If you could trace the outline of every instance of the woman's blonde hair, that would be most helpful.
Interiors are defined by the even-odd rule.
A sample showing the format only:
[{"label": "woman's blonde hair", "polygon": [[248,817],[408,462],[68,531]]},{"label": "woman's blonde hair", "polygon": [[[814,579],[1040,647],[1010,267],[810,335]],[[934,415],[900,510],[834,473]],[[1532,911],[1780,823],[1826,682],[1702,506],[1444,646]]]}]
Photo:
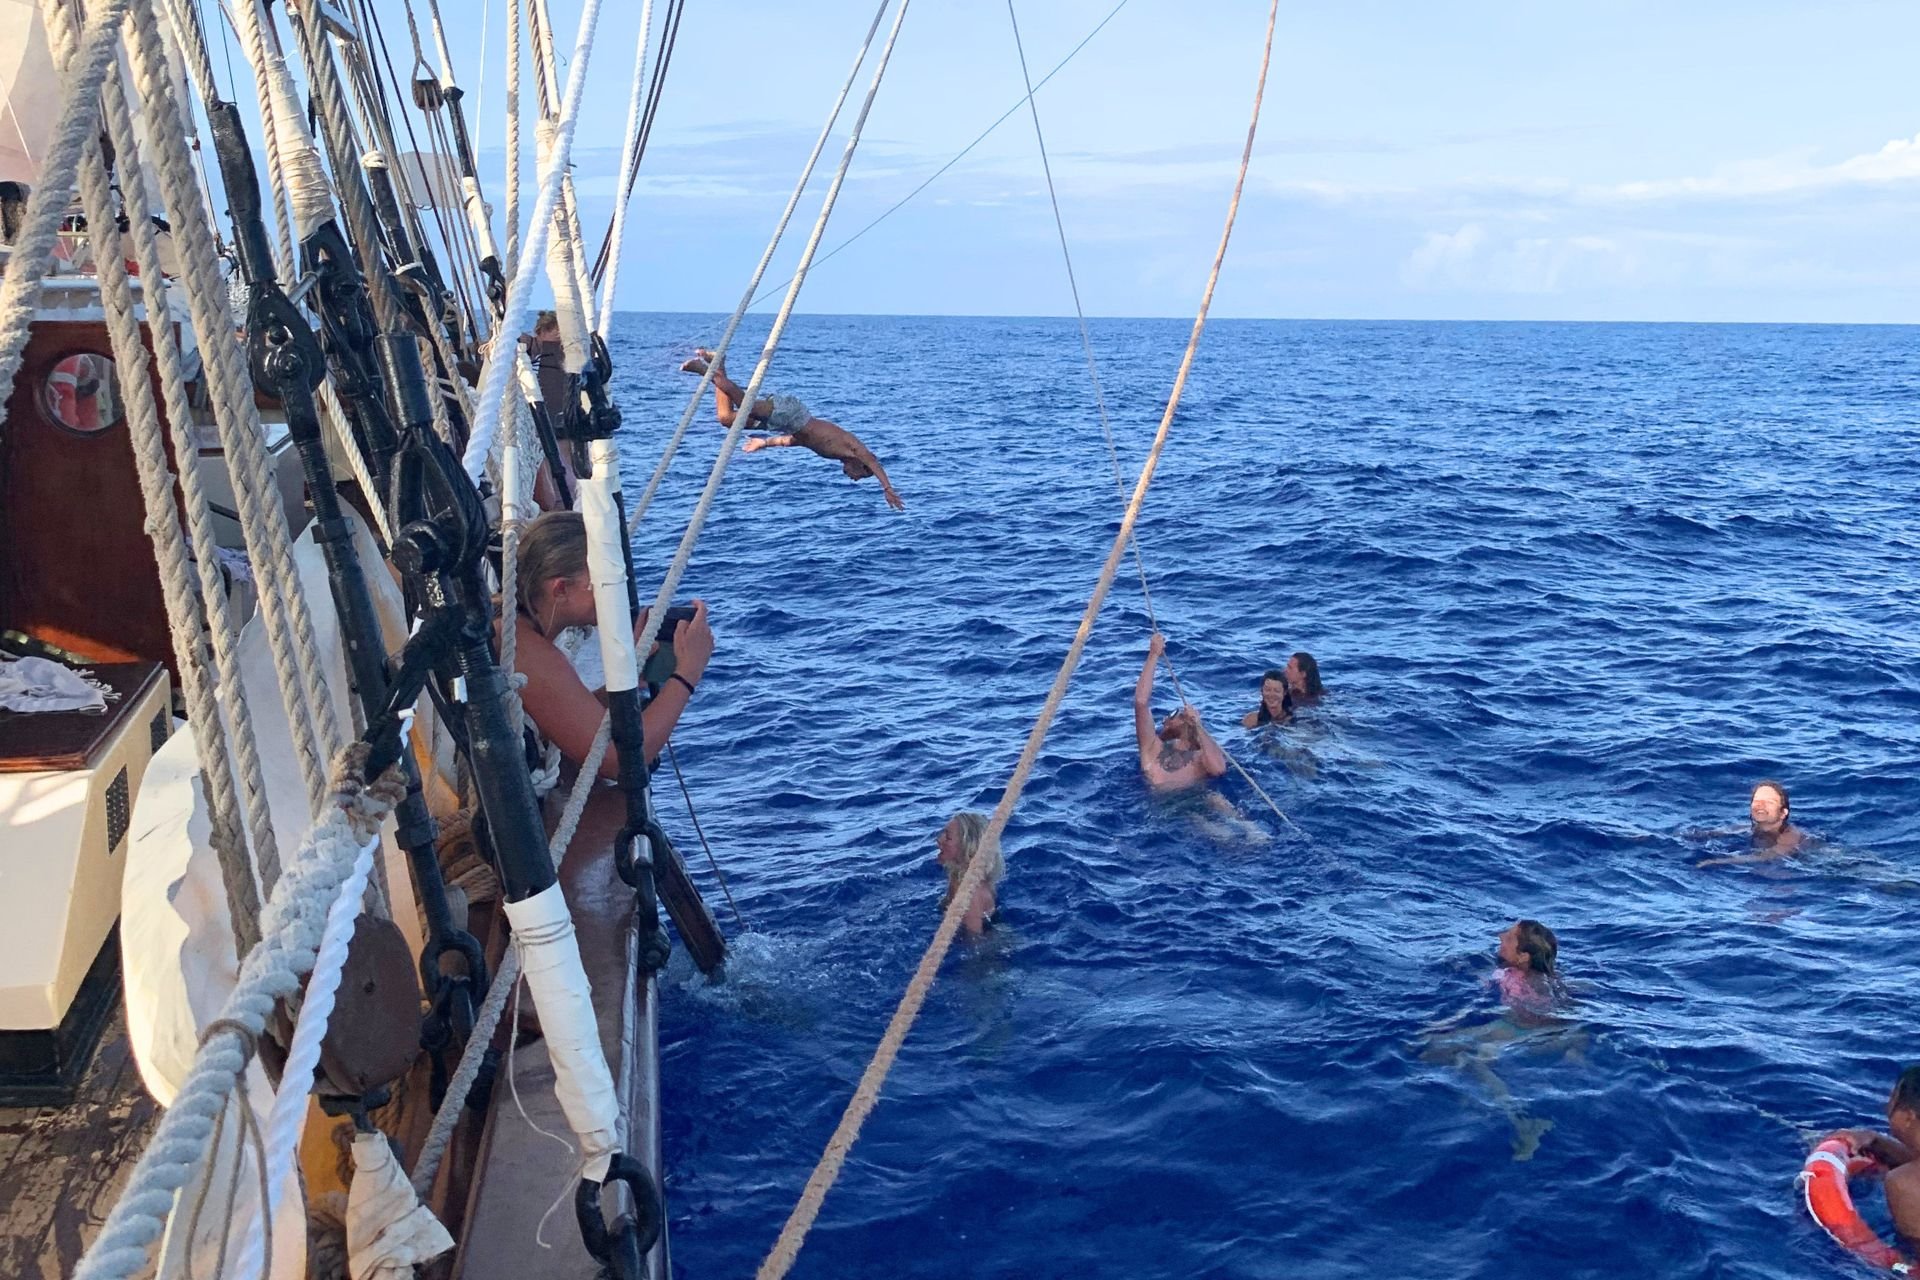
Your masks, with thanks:
[{"label": "woman's blonde hair", "polygon": [[962,855],[959,866],[947,866],[948,883],[946,899],[949,903],[976,855],[985,856],[988,860],[980,882],[983,887],[994,889],[1002,875],[1004,866],[997,841],[983,846],[983,840],[988,824],[988,816],[971,810],[954,814],[952,821]]},{"label": "woman's blonde hair", "polygon": [[537,601],[543,597],[548,585],[556,578],[572,579],[587,569],[587,540],[583,515],[573,511],[546,512],[528,524],[519,541],[516,585],[521,606],[537,614]]}]

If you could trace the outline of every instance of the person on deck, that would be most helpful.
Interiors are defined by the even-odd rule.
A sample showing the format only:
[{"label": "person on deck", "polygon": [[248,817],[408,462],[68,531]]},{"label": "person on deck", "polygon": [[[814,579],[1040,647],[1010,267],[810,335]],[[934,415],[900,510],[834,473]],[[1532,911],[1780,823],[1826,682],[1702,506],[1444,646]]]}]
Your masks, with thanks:
[{"label": "person on deck", "polygon": [[1293,699],[1286,671],[1281,669],[1270,669],[1264,673],[1260,688],[1260,704],[1242,719],[1243,728],[1253,729],[1272,724],[1285,724],[1293,718]]},{"label": "person on deck", "polygon": [[1889,1131],[1886,1135],[1870,1129],[1842,1130],[1835,1136],[1847,1141],[1856,1155],[1870,1156],[1888,1171],[1884,1180],[1884,1194],[1899,1240],[1910,1255],[1920,1250],[1920,1161],[1915,1158],[1920,1149],[1920,1064],[1906,1066],[1897,1079],[1884,1108]]},{"label": "person on deck", "polygon": [[[550,512],[532,521],[521,538],[517,570],[518,616],[510,621],[516,628],[515,669],[528,679],[521,695],[526,712],[540,734],[555,745],[567,760],[578,767],[588,754],[605,713],[604,690],[589,690],[554,640],[566,627],[593,627],[597,619],[587,563],[587,537],[583,515],[576,512]],[[642,713],[648,767],[652,767],[700,681],[715,646],[704,603],[695,600],[692,618],[679,626],[670,642],[676,659],[675,670]],[[618,749],[610,746],[598,772],[603,779],[618,780]],[[645,609],[633,628],[637,637],[646,623]]]},{"label": "person on deck", "polygon": [[[571,385],[565,367],[564,349],[556,312],[544,309],[537,314],[533,332],[521,340],[528,352],[541,390],[541,397],[548,419],[557,432],[568,419],[562,416],[567,411]],[[544,458],[536,473],[534,496],[536,505],[543,511],[565,510],[558,487]],[[560,457],[569,487],[577,483],[566,449],[562,447]],[[511,394],[520,394],[517,387]]]},{"label": "person on deck", "polygon": [[[744,446],[746,453],[776,447],[803,447],[840,464],[845,475],[855,481],[871,476],[878,479],[886,502],[898,512],[905,508],[877,457],[852,433],[832,422],[812,416],[801,401],[792,396],[775,394],[758,398],[750,409],[750,425],[761,424],[776,434],[749,437]],[[723,426],[732,427],[744,396],[744,389],[727,376],[724,362],[707,349],[697,349],[695,357],[682,364],[682,371],[703,376],[712,365],[717,418]]]},{"label": "person on deck", "polygon": [[[1750,834],[1752,851],[1746,854],[1708,858],[1695,865],[1702,867],[1770,861],[1789,856],[1801,850],[1807,839],[1803,831],[1791,823],[1789,794],[1780,782],[1764,780],[1755,785],[1750,796]],[[1740,834],[1741,828],[1731,828],[1700,833],[1703,838]]]},{"label": "person on deck", "polygon": [[1311,654],[1304,651],[1296,651],[1290,658],[1284,670],[1285,677],[1294,707],[1316,704],[1325,693],[1316,661]]},{"label": "person on deck", "polygon": [[962,928],[976,936],[992,926],[997,903],[997,885],[1004,869],[998,844],[983,846],[982,839],[988,824],[987,815],[965,810],[954,815],[936,837],[936,861],[947,873],[947,891],[942,903],[943,912],[950,906],[963,878],[975,857],[983,857],[989,860],[981,880],[974,890],[962,920]]},{"label": "person on deck", "polygon": [[1228,767],[1223,751],[1206,730],[1197,711],[1188,704],[1167,717],[1156,730],[1150,704],[1157,664],[1165,649],[1164,637],[1156,633],[1151,639],[1147,658],[1135,687],[1134,712],[1141,770],[1151,788],[1158,793],[1186,790],[1226,774]]}]

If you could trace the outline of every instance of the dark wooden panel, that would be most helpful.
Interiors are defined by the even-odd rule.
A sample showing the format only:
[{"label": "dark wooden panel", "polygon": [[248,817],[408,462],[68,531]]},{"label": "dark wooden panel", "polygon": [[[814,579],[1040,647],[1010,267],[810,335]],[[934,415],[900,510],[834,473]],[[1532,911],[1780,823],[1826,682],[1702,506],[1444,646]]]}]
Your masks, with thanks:
[{"label": "dark wooden panel", "polygon": [[[104,323],[41,322],[34,325],[5,413],[5,431],[0,433],[0,519],[4,524],[0,625],[21,630],[97,662],[172,661],[170,640],[152,542],[144,529],[145,511],[125,418],[95,433],[83,434],[56,425],[43,400],[43,388],[55,365],[70,355],[84,353],[113,358]],[[161,395],[156,372],[151,376],[156,401]]]},{"label": "dark wooden panel", "polygon": [[153,661],[99,665],[91,668],[96,678],[121,694],[119,701],[110,701],[104,714],[73,712],[35,713],[0,712],[0,773],[72,770],[85,768],[92,757],[132,713],[153,683],[163,678],[163,668]]}]

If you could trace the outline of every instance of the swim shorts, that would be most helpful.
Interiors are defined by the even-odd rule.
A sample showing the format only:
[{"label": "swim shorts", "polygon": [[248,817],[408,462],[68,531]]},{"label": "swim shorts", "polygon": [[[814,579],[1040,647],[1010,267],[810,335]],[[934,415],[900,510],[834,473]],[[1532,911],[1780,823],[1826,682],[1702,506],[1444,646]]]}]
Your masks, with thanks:
[{"label": "swim shorts", "polygon": [[781,394],[772,394],[762,398],[772,401],[772,410],[764,422],[766,429],[780,433],[793,433],[804,427],[813,418],[806,406],[797,397]]}]

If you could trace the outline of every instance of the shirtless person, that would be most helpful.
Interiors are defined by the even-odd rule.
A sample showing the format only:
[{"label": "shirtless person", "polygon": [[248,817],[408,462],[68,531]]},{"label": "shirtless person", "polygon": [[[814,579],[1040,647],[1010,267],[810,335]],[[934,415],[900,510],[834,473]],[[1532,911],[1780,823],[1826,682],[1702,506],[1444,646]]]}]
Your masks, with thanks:
[{"label": "shirtless person", "polygon": [[1884,1181],[1884,1192],[1896,1232],[1909,1257],[1920,1245],[1920,1160],[1915,1157],[1920,1148],[1920,1065],[1910,1065],[1899,1076],[1886,1103],[1885,1112],[1891,1136],[1868,1129],[1846,1130],[1834,1135],[1847,1141],[1856,1154],[1870,1156],[1888,1171]]},{"label": "shirtless person", "polygon": [[[1805,833],[1790,822],[1790,800],[1784,786],[1772,780],[1765,780],[1755,785],[1750,796],[1750,833],[1752,853],[1708,858],[1695,864],[1702,867],[1770,861],[1789,856],[1801,850],[1806,841]],[[1740,834],[1739,828],[1704,833],[1707,837]]]},{"label": "shirtless person", "polygon": [[[872,475],[878,479],[887,503],[898,512],[905,508],[877,457],[852,433],[832,422],[811,416],[802,402],[795,397],[777,394],[758,398],[752,408],[749,425],[763,424],[778,434],[750,437],[743,447],[747,453],[766,448],[796,446],[808,448],[825,458],[840,461],[844,474],[855,481]],[[723,426],[732,427],[745,390],[727,376],[723,360],[716,360],[712,351],[698,348],[695,357],[681,366],[683,371],[704,376],[712,363],[717,417]]]},{"label": "shirtless person", "polygon": [[1166,793],[1195,787],[1227,773],[1228,765],[1223,751],[1206,731],[1196,710],[1187,705],[1171,715],[1155,730],[1150,704],[1156,666],[1165,649],[1165,638],[1155,633],[1150,642],[1148,655],[1134,692],[1134,714],[1143,776],[1156,793]]}]

